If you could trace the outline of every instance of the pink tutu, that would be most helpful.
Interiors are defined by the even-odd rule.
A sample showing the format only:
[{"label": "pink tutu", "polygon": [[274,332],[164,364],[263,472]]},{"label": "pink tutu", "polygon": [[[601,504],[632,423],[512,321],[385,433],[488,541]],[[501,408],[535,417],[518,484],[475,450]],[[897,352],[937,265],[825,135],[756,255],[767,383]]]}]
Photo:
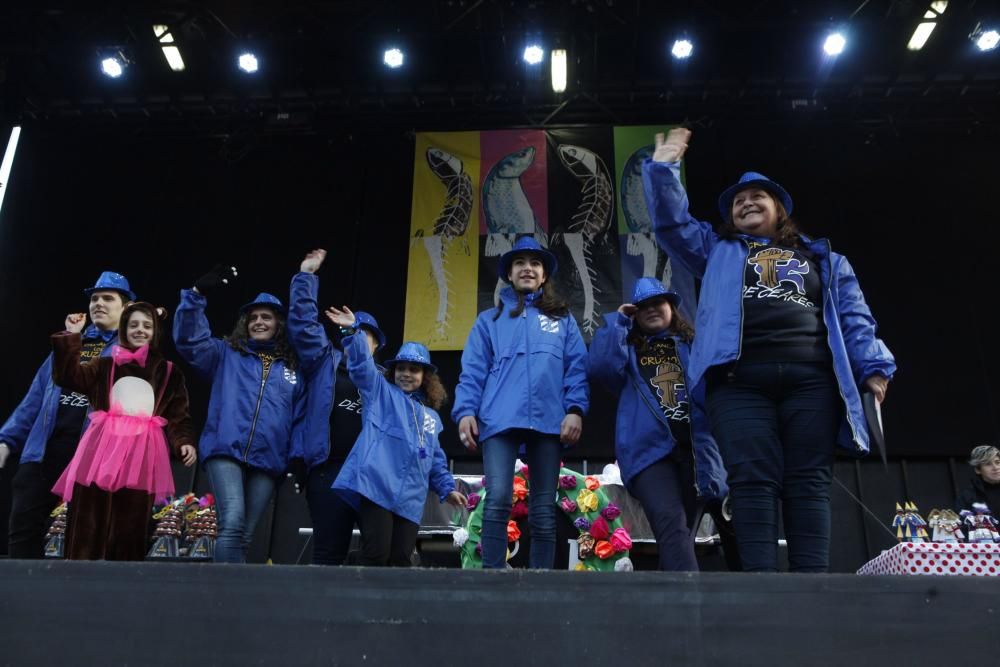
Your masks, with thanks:
[{"label": "pink tutu", "polygon": [[114,492],[123,488],[148,491],[159,502],[174,494],[175,489],[169,458],[169,448],[163,428],[168,422],[160,416],[128,415],[123,412],[120,405],[116,404],[108,411],[91,412],[89,425],[80,441],[74,457],[51,491],[67,501],[71,501],[75,483],[87,486],[94,484],[105,491]]}]

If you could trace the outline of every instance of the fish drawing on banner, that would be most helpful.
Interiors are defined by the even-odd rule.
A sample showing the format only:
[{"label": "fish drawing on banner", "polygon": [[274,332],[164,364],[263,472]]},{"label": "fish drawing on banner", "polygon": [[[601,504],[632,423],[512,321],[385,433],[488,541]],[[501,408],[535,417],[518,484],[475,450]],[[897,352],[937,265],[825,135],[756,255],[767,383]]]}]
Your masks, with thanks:
[{"label": "fish drawing on banner", "polygon": [[[487,235],[484,256],[497,257],[513,248],[513,243],[519,235],[533,234],[543,247],[547,246],[546,235],[539,225],[521,184],[520,177],[532,164],[536,153],[535,148],[528,146],[505,156],[492,167],[484,180],[482,191],[482,208],[487,227]],[[505,283],[499,278],[493,295],[496,304],[500,289]]]},{"label": "fish drawing on banner", "polygon": [[[442,208],[435,221],[432,235],[424,237],[421,230],[415,235],[422,240],[430,261],[433,276],[438,290],[439,302],[436,320],[437,332],[443,336],[447,328],[450,287],[449,280],[451,276],[447,268],[447,251],[450,244],[455,238],[464,235],[469,225],[473,204],[473,189],[470,176],[465,172],[463,162],[458,158],[438,148],[431,147],[426,150],[426,158],[431,171],[439,178],[446,188],[446,194]],[[465,254],[471,254],[468,245],[463,239]]]},{"label": "fish drawing on banner", "polygon": [[586,335],[592,335],[599,325],[598,304],[595,293],[601,291],[595,286],[596,274],[591,265],[593,248],[599,237],[609,229],[614,205],[614,197],[610,172],[601,158],[595,153],[585,148],[561,143],[556,151],[564,167],[581,183],[581,200],[569,223],[567,231],[553,238],[553,242],[559,241],[566,246],[581,281],[584,298],[584,307],[581,328]]},{"label": "fish drawing on banner", "polygon": [[659,278],[664,285],[669,288],[672,273],[670,263],[656,242],[653,232],[653,227],[644,195],[642,177],[642,164],[644,160],[651,157],[654,149],[652,144],[640,148],[631,154],[624,166],[619,192],[621,206],[629,231],[626,242],[626,252],[630,255],[643,257],[642,277],[655,277],[662,272]]}]

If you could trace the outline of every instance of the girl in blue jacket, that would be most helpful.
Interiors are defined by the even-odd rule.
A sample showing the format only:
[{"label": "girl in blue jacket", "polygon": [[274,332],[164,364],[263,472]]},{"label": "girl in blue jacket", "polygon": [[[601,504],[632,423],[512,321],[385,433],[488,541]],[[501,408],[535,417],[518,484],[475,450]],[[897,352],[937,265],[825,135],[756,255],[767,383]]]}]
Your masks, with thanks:
[{"label": "girl in blue jacket", "polygon": [[667,138],[657,134],[654,156],[643,164],[644,189],[657,239],[671,257],[702,280],[696,320],[697,333],[687,370],[692,386],[707,379],[706,409],[727,470],[734,526],[745,571],[777,571],[778,505],[782,513],[791,571],[820,572],[828,570],[830,525],[829,491],[836,443],[859,455],[868,452],[868,439],[859,386],[881,401],[896,367],[892,354],[876,334],[876,325],[849,263],[824,240],[813,240],[799,233],[791,218],[792,198],[781,186],[761,174],[749,171],[719,197],[719,210],[725,222],[718,231],[689,215],[687,196],[679,180],[679,166],[690,136],[688,129],[674,129]]},{"label": "girl in blue jacket", "polygon": [[359,334],[356,316],[346,306],[342,309],[329,308],[326,312],[328,318],[344,331],[343,343],[350,376],[360,393],[364,407],[362,431],[332,486],[357,512],[362,538],[361,564],[372,566],[410,566],[429,486],[445,502],[464,508],[467,498],[455,488],[455,481],[448,469],[446,457],[439,443],[442,422],[437,411],[446,400],[446,394],[426,347],[419,343],[405,341],[394,359],[387,361],[384,375],[376,366],[366,334]]},{"label": "girl in blue jacket", "polygon": [[710,436],[703,408],[703,385],[691,385],[686,375],[693,330],[676,309],[680,298],[654,278],[645,277],[636,280],[631,303],[624,304],[615,312],[604,315],[605,326],[596,331],[589,350],[588,375],[618,397],[615,451],[624,484],[631,495],[639,499],[659,547],[659,569],[667,571],[698,571],[692,534],[701,508],[708,500],[721,500],[726,493],[725,474],[715,440]]},{"label": "girl in blue jacket", "polygon": [[533,237],[526,236],[516,240],[513,249],[500,257],[499,276],[510,285],[501,290],[498,307],[480,313],[471,331],[462,355],[462,369],[452,416],[459,425],[460,441],[473,452],[477,447],[477,438],[481,438],[488,493],[485,502],[481,542],[484,568],[506,567],[507,533],[515,460],[523,443],[529,468],[532,499],[528,509],[531,535],[530,568],[552,568],[554,564],[556,527],[555,496],[562,446],[577,444],[582,430],[582,418],[590,404],[586,372],[586,349],[579,329],[565,302],[555,294],[550,281],[558,266],[554,255],[541,247]]},{"label": "girl in blue jacket", "polygon": [[283,305],[275,296],[263,292],[240,309],[240,316],[230,336],[224,339],[213,338],[205,312],[207,291],[227,284],[236,274],[231,267],[218,267],[198,281],[193,289],[182,290],[173,330],[176,350],[202,378],[212,383],[206,420],[198,446],[214,493],[219,514],[219,532],[215,547],[215,562],[243,563],[255,529],[291,459],[300,457],[305,421],[306,389],[298,374],[296,357],[287,339]]}]

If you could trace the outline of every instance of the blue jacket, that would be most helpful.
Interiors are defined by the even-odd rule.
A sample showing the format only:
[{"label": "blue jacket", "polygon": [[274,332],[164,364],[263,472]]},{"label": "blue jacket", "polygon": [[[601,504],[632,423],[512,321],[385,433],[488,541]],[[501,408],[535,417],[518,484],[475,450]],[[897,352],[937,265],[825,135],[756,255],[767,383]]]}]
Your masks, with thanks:
[{"label": "blue jacket", "polygon": [[[626,487],[635,476],[650,465],[669,455],[676,444],[671,430],[659,406],[659,401],[640,371],[635,347],[626,342],[633,320],[617,312],[604,314],[605,326],[597,330],[591,342],[588,363],[588,376],[605,386],[611,393],[619,397],[616,424],[615,454]],[[699,495],[705,499],[722,498],[727,494],[726,476],[716,442],[711,435],[704,407],[704,383],[691,386],[689,377],[685,377],[686,387],[696,387],[688,393],[696,483]],[[682,367],[687,368],[690,355],[690,344],[677,337],[673,337]]]},{"label": "blue jacket", "polygon": [[585,415],[589,406],[589,388],[586,375],[587,351],[576,321],[571,314],[559,319],[549,319],[529,302],[519,317],[511,318],[508,312],[517,306],[517,296],[512,288],[506,286],[499,295],[506,309],[494,320],[495,308],[481,312],[471,330],[462,355],[462,370],[456,392],[452,417],[456,423],[466,416],[477,416],[480,441],[513,428],[531,429],[546,434],[560,434],[562,421],[571,407],[579,408]]},{"label": "blue jacket", "polygon": [[[54,384],[52,377],[52,354],[50,353],[36,372],[28,392],[0,430],[0,442],[6,442],[14,452],[21,451],[20,462],[40,462],[44,459],[46,445],[53,431],[62,388]],[[117,338],[117,331],[101,331],[91,323],[83,333],[84,340],[98,338],[103,338],[106,344],[100,356],[108,356]]]},{"label": "blue jacket", "polygon": [[[696,220],[689,214],[687,194],[679,182],[679,163],[657,163],[647,160],[643,166],[644,189],[657,240],[670,256],[702,280],[696,319],[696,332],[688,372],[692,382],[699,383],[710,367],[730,363],[741,357],[742,335],[744,266],[749,252],[748,236],[731,240],[720,237],[708,223]],[[891,379],[896,369],[894,357],[876,334],[876,323],[866,303],[853,270],[845,257],[832,251],[827,240],[812,240],[802,235],[802,243],[816,257],[823,286],[823,317],[837,381],[846,411],[838,439],[839,445],[855,453],[868,453],[869,441],[859,388],[866,379],[877,373]]]},{"label": "blue jacket", "polygon": [[344,354],[329,340],[319,319],[318,296],[319,278],[312,274],[301,271],[293,277],[290,288],[290,306],[288,320],[288,333],[299,359],[300,366],[308,387],[306,407],[306,425],[302,446],[302,458],[310,469],[325,462],[330,453],[330,415],[335,400],[336,372]]},{"label": "blue jacket", "polygon": [[447,460],[438,440],[443,427],[438,413],[420,401],[417,392],[407,393],[386,379],[378,369],[370,352],[366,336],[354,334],[343,339],[350,375],[361,394],[364,406],[362,431],[332,487],[357,510],[362,497],[413,523],[420,524],[430,486],[443,502],[455,488],[455,481],[448,469]]},{"label": "blue jacket", "polygon": [[204,461],[219,456],[231,458],[275,476],[285,472],[289,459],[301,456],[302,440],[305,430],[306,385],[297,372],[288,368],[282,360],[274,360],[265,378],[263,361],[249,350],[237,351],[221,339],[213,338],[205,315],[206,299],[192,290],[181,290],[181,301],[174,319],[173,333],[177,351],[191,366],[197,374],[212,385],[206,420],[199,443],[200,458]]}]

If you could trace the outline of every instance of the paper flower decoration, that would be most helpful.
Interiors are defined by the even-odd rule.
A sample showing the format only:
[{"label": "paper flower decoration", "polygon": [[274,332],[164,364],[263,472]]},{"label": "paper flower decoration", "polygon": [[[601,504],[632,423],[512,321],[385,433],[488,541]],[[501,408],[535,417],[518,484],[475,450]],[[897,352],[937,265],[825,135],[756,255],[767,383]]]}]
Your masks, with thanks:
[{"label": "paper flower decoration", "polygon": [[587,571],[587,567],[581,562],[578,562],[574,568],[575,571]]},{"label": "paper flower decoration", "polygon": [[561,508],[564,512],[572,514],[577,511],[577,503],[573,500],[567,497],[565,497],[560,500],[560,504]]},{"label": "paper flower decoration", "polygon": [[475,551],[476,555],[480,557],[481,559],[482,555],[482,544],[481,542],[476,544]]},{"label": "paper flower decoration", "polygon": [[632,541],[627,531],[623,528],[618,528],[612,533],[609,541],[614,548],[615,552],[621,552],[628,551],[632,546]]},{"label": "paper flower decoration", "polygon": [[521,533],[520,529],[515,521],[509,520],[507,526],[507,532],[508,542],[515,542],[521,537]]},{"label": "paper flower decoration", "polygon": [[520,520],[528,516],[529,512],[529,506],[527,502],[523,501],[518,501],[513,503],[510,518],[516,521]]},{"label": "paper flower decoration", "polygon": [[634,566],[629,557],[623,557],[615,562],[614,567],[615,572],[630,572],[634,570]]},{"label": "paper flower decoration", "polygon": [[590,532],[597,540],[607,540],[610,534],[610,528],[606,520],[603,517],[599,517],[592,522]]},{"label": "paper flower decoration", "polygon": [[522,466],[522,468],[520,472],[522,476],[526,479],[530,479],[529,472],[529,468],[526,464]]},{"label": "paper flower decoration", "polygon": [[481,499],[480,495],[476,493],[470,493],[467,498],[467,509],[470,511],[474,511],[478,505]]},{"label": "paper flower decoration", "polygon": [[593,491],[600,487],[601,485],[599,481],[596,477],[592,476],[587,476],[585,480],[585,485],[587,489]]},{"label": "paper flower decoration", "polygon": [[575,475],[562,475],[559,479],[559,484],[560,488],[565,489],[574,489],[577,485],[577,481]]},{"label": "paper flower decoration", "polygon": [[584,532],[589,531],[591,524],[590,520],[585,517],[579,517],[574,521],[574,525],[579,531]]},{"label": "paper flower decoration", "polygon": [[609,503],[606,507],[601,510],[601,516],[610,522],[618,518],[622,513],[620,508],[615,503]]},{"label": "paper flower decoration", "polygon": [[595,553],[600,559],[605,560],[613,556],[615,553],[614,547],[607,541],[599,541],[595,548]]},{"label": "paper flower decoration", "polygon": [[457,548],[461,548],[465,544],[469,537],[469,532],[464,528],[457,528],[453,533],[453,545]]},{"label": "paper flower decoration", "polygon": [[596,510],[598,506],[598,498],[591,490],[583,489],[578,493],[576,500],[579,510],[583,512],[592,512]]},{"label": "paper flower decoration", "polygon": [[519,500],[524,500],[528,495],[528,490],[526,482],[523,478],[515,477],[513,481],[513,495],[512,502],[515,502]]},{"label": "paper flower decoration", "polygon": [[583,560],[593,555],[596,542],[593,536],[586,532],[583,532],[578,538],[578,555],[579,559]]},{"label": "paper flower decoration", "polygon": [[515,474],[520,473],[527,467],[520,459],[516,459],[514,466],[514,470]]}]

